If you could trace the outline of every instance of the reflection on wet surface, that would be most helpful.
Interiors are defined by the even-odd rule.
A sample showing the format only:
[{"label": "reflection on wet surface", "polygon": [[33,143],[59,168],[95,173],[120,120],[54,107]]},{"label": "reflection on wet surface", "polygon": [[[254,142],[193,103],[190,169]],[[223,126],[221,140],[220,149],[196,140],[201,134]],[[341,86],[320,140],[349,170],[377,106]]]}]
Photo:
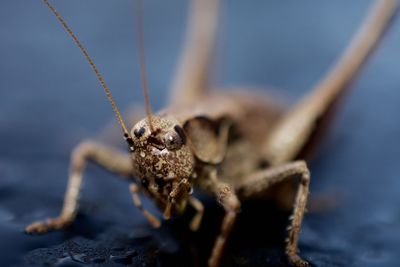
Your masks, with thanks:
[{"label": "reflection on wet surface", "polygon": [[[212,200],[205,197],[206,211],[204,222],[199,233],[190,233],[187,223],[193,214],[192,209],[181,218],[165,223],[159,230],[152,230],[131,202],[127,184],[91,165],[86,173],[80,213],[77,220],[68,230],[41,236],[27,236],[22,231],[29,222],[56,215],[61,207],[67,176],[69,153],[80,140],[95,135],[113,116],[101,89],[80,54],[40,2],[5,1],[0,11],[0,23],[2,60],[0,64],[0,237],[1,266],[80,266],[84,265],[179,266],[203,266],[208,257],[223,212]],[[397,169],[400,152],[399,140],[400,126],[396,117],[400,110],[398,43],[400,28],[397,21],[354,85],[354,90],[343,108],[332,132],[322,148],[319,157],[312,164],[312,183],[311,196],[335,195],[336,207],[326,212],[306,215],[300,240],[301,254],[315,266],[397,266],[400,243],[400,212],[399,208],[400,182]],[[326,70],[344,47],[368,8],[364,1],[338,1],[322,4],[317,1],[295,3],[256,1],[250,6],[237,0],[224,5],[224,20],[221,41],[227,45],[217,47],[217,80],[224,85],[249,85],[259,87],[271,85],[283,94],[296,98],[306,92]],[[140,100],[139,75],[134,47],[132,5],[125,2],[88,1],[84,3],[57,3],[59,10],[71,23],[102,71],[122,110],[126,110],[132,99]],[[225,258],[225,266],[287,266],[282,249],[287,216],[278,212],[268,202],[245,203]],[[152,1],[146,4],[146,48],[149,72],[150,97],[154,109],[162,107],[180,46],[185,14],[185,1],[177,0],[169,4]],[[145,199],[144,205],[154,211],[151,203]]]}]

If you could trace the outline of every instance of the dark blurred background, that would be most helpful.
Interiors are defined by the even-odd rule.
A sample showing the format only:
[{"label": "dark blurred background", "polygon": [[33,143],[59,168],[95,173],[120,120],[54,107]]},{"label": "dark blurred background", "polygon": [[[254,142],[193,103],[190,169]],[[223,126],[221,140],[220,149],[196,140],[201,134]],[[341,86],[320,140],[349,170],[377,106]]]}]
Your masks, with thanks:
[{"label": "dark blurred background", "polygon": [[[52,15],[40,1],[6,0],[0,6],[0,266],[80,266],[86,264],[148,266],[203,266],[219,226],[221,210],[213,201],[206,198],[206,218],[200,233],[190,233],[186,225],[192,212],[182,218],[167,223],[159,230],[152,230],[131,202],[127,184],[91,165],[86,172],[81,209],[77,222],[68,230],[41,236],[28,236],[23,233],[24,227],[33,221],[56,215],[61,207],[67,179],[69,153],[80,140],[97,135],[106,124],[114,123],[114,115],[98,82],[80,53]],[[337,206],[322,213],[307,214],[300,239],[300,253],[315,266],[400,266],[400,182],[398,168],[400,156],[399,92],[400,78],[400,22],[396,20],[358,78],[317,158],[311,165],[313,178],[311,196],[329,196]],[[272,89],[294,102],[309,90],[337,59],[360,24],[372,1],[278,1],[251,1],[227,0],[223,2],[214,75],[215,85],[220,87],[241,86]],[[55,6],[74,30],[102,72],[121,110],[143,104],[139,81],[138,59],[134,36],[133,1],[70,1],[54,1]],[[166,1],[146,0],[144,5],[146,54],[151,102],[154,111],[163,107],[182,45],[187,13],[187,0]],[[281,249],[286,218],[265,203],[249,203],[245,207],[226,254],[225,266],[286,266]],[[145,205],[154,210],[151,203],[145,199]]]}]

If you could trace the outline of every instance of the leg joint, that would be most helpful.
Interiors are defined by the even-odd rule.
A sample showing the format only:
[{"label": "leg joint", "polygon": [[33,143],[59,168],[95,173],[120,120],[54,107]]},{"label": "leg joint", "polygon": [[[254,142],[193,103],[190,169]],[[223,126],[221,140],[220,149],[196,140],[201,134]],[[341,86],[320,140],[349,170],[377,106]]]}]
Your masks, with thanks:
[{"label": "leg joint", "polygon": [[232,190],[230,186],[226,184],[221,184],[218,189],[218,202],[223,206],[225,210],[235,212],[239,212],[240,210],[240,202],[235,194]]},{"label": "leg joint", "polygon": [[305,161],[301,160],[299,161],[297,161],[293,163],[297,165],[295,165],[297,170],[299,171],[301,175],[300,182],[303,186],[307,186],[309,184],[310,180],[310,172],[307,165]]},{"label": "leg joint", "polygon": [[71,160],[72,166],[76,169],[81,170],[85,165],[86,161],[90,156],[93,152],[93,149],[95,146],[93,142],[89,140],[80,143],[73,151],[71,155]]}]

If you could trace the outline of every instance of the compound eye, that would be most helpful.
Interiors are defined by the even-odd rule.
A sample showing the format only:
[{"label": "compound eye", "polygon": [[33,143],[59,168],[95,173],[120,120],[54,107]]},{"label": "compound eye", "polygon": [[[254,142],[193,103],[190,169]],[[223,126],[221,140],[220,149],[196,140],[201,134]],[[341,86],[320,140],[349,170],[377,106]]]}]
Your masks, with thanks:
[{"label": "compound eye", "polygon": [[165,144],[168,150],[175,150],[180,148],[183,144],[184,142],[179,134],[175,131],[171,131],[166,134],[164,138],[165,138]]},{"label": "compound eye", "polygon": [[135,138],[139,138],[142,137],[146,130],[144,127],[140,127],[142,128],[136,129],[134,131],[134,135],[137,137]]}]

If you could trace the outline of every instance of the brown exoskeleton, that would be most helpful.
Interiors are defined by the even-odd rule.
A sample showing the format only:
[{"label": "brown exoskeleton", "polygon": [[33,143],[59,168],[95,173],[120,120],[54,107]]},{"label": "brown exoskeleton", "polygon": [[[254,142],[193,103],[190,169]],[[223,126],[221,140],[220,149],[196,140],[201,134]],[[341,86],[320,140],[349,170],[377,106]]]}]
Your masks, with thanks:
[{"label": "brown exoskeleton", "polygon": [[294,204],[288,234],[286,253],[290,262],[297,266],[309,266],[298,254],[298,237],[307,202],[310,174],[305,161],[316,146],[348,84],[360,68],[381,37],[395,11],[395,0],[378,0],[362,28],[335,67],[314,89],[295,106],[287,110],[266,96],[248,92],[211,92],[207,83],[210,58],[217,24],[218,0],[194,0],[193,13],[186,46],[171,97],[170,106],[154,115],[150,111],[146,88],[142,43],[140,42],[142,79],[146,102],[147,116],[128,131],[103,79],[81,44],[64,21],[47,0],[43,0],[71,36],[89,62],[105,90],[116,114],[129,148],[129,155],[114,150],[94,142],[87,141],[80,144],[72,154],[69,182],[62,212],[57,218],[31,224],[25,231],[29,233],[40,233],[63,228],[72,223],[77,214],[79,193],[86,164],[91,161],[134,182],[130,187],[134,204],[155,228],[160,226],[160,221],[143,208],[139,196],[139,191],[153,199],[164,214],[164,220],[183,213],[189,204],[197,211],[189,226],[194,232],[199,228],[204,210],[201,202],[192,195],[192,187],[196,186],[215,197],[225,210],[225,216],[209,260],[209,266],[218,266],[230,233],[240,210],[241,201],[258,197],[272,197],[285,206]]}]

